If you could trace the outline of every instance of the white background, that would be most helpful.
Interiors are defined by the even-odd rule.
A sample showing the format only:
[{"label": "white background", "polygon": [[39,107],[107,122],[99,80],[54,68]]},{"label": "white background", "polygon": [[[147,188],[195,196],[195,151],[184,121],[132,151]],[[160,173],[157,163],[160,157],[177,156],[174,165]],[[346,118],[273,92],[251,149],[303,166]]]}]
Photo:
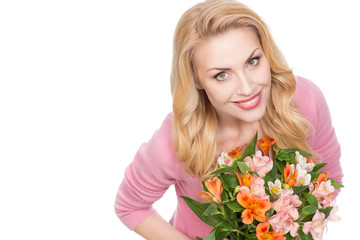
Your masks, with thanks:
[{"label": "white background", "polygon": [[[98,0],[26,1],[10,0],[0,2],[0,239],[141,239],[118,221],[113,209],[114,199],[126,166],[131,162],[140,144],[148,140],[171,109],[171,100],[169,79],[170,71],[173,33],[177,22],[183,12],[199,1],[192,0],[166,1],[155,0],[121,1]],[[331,223],[324,239],[336,239],[356,233],[357,221],[359,215],[358,200],[355,196],[358,189],[359,147],[357,143],[359,135],[359,45],[360,39],[357,25],[360,21],[356,1],[339,1],[311,0],[291,1],[244,0],[243,2],[260,14],[268,24],[278,45],[296,74],[311,79],[321,88],[328,102],[338,138],[342,146],[342,160],[345,188],[338,197],[339,213],[343,219],[341,223]],[[155,206],[165,218],[169,219],[176,204],[173,187]]]}]

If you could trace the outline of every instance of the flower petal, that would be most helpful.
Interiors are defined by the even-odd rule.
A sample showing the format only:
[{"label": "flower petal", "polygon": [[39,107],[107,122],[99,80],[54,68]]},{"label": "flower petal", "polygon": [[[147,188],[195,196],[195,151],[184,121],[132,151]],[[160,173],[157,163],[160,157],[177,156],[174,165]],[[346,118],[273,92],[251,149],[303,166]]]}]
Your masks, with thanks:
[{"label": "flower petal", "polygon": [[220,203],[221,201],[221,194],[223,190],[223,184],[219,178],[217,177],[212,178],[214,179],[209,179],[205,181],[205,185],[209,192],[215,196]]},{"label": "flower petal", "polygon": [[203,191],[202,191],[198,193],[199,197],[205,199],[210,199],[214,196],[213,195],[207,192]]},{"label": "flower petal", "polygon": [[239,192],[237,196],[237,200],[239,204],[246,208],[250,207],[251,203],[250,200],[251,202],[252,197],[248,188],[246,187],[241,187]]},{"label": "flower petal", "polygon": [[251,224],[253,221],[253,215],[250,209],[245,209],[242,213],[241,218],[242,216],[242,222],[245,224]]},{"label": "flower petal", "polygon": [[321,182],[326,180],[328,178],[329,172],[327,171],[326,170],[325,174],[321,173],[316,181],[320,184]]},{"label": "flower petal", "polygon": [[263,223],[259,223],[257,227],[256,228],[256,232],[259,233],[264,233],[269,231],[270,227],[270,223],[269,222],[265,222]]},{"label": "flower petal", "polygon": [[285,183],[289,181],[291,177],[292,171],[291,166],[288,164],[287,164],[284,170],[284,181]]},{"label": "flower petal", "polygon": [[273,138],[266,136],[264,137],[266,138],[257,141],[258,145],[263,152],[264,154],[268,156],[269,154],[269,150],[272,145],[276,143],[276,142]]}]

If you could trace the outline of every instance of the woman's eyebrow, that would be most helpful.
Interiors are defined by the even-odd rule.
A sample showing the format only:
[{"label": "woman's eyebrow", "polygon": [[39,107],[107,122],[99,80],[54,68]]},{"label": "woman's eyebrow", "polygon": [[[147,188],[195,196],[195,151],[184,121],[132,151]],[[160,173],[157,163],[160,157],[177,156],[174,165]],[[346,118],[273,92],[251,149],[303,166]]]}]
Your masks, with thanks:
[{"label": "woman's eyebrow", "polygon": [[231,68],[211,68],[206,71],[208,72],[212,70],[225,71],[231,70]]},{"label": "woman's eyebrow", "polygon": [[[225,71],[231,70],[231,68],[227,68],[215,67],[216,68],[211,68],[206,71],[208,72],[212,70]],[[257,50],[261,48],[255,48],[245,62],[247,63],[251,58],[253,58],[254,55]]]},{"label": "woman's eyebrow", "polygon": [[261,49],[259,48],[255,48],[251,54],[246,61],[246,63],[251,59],[252,59],[255,53],[258,49]]}]

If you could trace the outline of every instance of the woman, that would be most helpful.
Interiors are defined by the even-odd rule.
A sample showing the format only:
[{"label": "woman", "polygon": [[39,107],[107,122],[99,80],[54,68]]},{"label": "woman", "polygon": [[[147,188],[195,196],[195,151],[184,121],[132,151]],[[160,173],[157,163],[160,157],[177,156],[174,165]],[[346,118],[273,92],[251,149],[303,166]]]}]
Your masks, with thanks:
[{"label": "woman", "polygon": [[[169,114],[161,127],[147,144],[142,145],[134,160],[126,170],[124,179],[119,189],[115,205],[117,214],[124,224],[147,239],[193,239],[197,236],[205,237],[212,229],[195,216],[179,196],[187,196],[200,201],[197,193],[201,191],[201,180],[206,178],[216,167],[216,158],[223,152],[228,152],[236,147],[249,142],[257,130],[260,139],[266,135],[276,138],[279,148],[296,148],[312,153],[314,161],[323,161],[328,163],[326,170],[330,171],[330,177],[340,182],[342,173],[339,161],[340,155],[340,147],[335,136],[326,102],[320,90],[311,82],[305,79],[295,77],[273,41],[266,25],[257,14],[238,2],[210,0],[196,5],[185,13],[179,21],[174,38],[174,50],[171,83],[173,99],[173,113]],[[162,196],[167,188],[174,183],[178,199],[177,208],[169,224],[152,209],[152,204]]]}]

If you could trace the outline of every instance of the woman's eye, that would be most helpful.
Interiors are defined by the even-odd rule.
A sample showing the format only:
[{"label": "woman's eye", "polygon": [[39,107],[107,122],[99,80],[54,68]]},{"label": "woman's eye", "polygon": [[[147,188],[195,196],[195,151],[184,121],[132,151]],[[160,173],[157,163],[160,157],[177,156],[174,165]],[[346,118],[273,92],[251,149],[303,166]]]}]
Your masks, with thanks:
[{"label": "woman's eye", "polygon": [[224,72],[221,72],[215,76],[216,79],[222,81],[220,80],[224,80],[228,77],[228,73]]},{"label": "woman's eye", "polygon": [[248,67],[253,67],[257,65],[259,61],[259,57],[255,57],[257,58],[253,58],[248,61]]}]

